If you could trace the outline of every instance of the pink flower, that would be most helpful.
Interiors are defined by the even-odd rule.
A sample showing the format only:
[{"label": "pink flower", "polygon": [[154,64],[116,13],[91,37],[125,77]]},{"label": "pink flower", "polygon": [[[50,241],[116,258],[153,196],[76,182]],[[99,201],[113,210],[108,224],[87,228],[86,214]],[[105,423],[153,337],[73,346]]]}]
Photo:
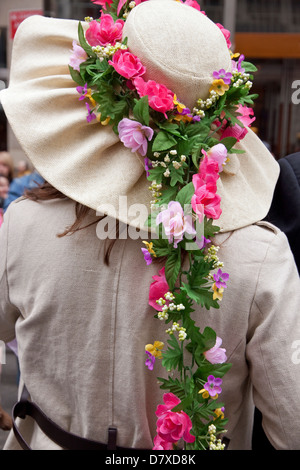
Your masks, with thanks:
[{"label": "pink flower", "polygon": [[208,158],[207,154],[206,154],[200,165],[199,174],[194,174],[192,179],[195,190],[195,192],[191,200],[191,204],[194,211],[198,216],[199,221],[202,222],[205,214],[209,218],[218,219],[222,213],[220,206],[221,199],[219,195],[216,194],[217,190],[217,186],[216,182],[219,177],[218,170],[218,162]]},{"label": "pink flower", "polygon": [[[218,168],[219,174],[223,169],[223,165],[225,164],[227,157],[227,148],[221,143],[219,143],[211,148],[207,153],[208,159],[218,163]],[[205,154],[205,151],[202,152]]]},{"label": "pink flower", "polygon": [[156,414],[158,418],[156,432],[160,439],[165,442],[174,443],[183,438],[183,440],[189,443],[193,443],[195,440],[195,436],[191,435],[190,432],[192,428],[192,423],[190,418],[184,411],[176,412],[170,411],[182,401],[172,393],[166,393],[163,397],[165,405],[160,405],[157,407]]},{"label": "pink flower", "polygon": [[102,7],[105,11],[107,8],[106,3],[107,5],[107,2],[109,7],[113,2],[113,0],[92,0],[93,3],[98,5],[102,6]]},{"label": "pink flower", "polygon": [[83,48],[81,46],[80,47],[76,41],[73,41],[72,46],[73,44],[73,48],[71,56],[69,61],[69,65],[75,70],[80,71],[80,64],[86,61],[87,57],[87,55]]},{"label": "pink flower", "polygon": [[134,80],[134,84],[140,97],[146,96],[147,94],[149,101],[149,106],[153,109],[162,113],[167,117],[165,113],[170,110],[174,107],[174,93],[164,86],[152,80],[145,82],[140,76]]},{"label": "pink flower", "polygon": [[96,46],[98,45],[105,46],[109,44],[115,45],[116,42],[122,40],[122,32],[124,24],[124,21],[119,19],[114,22],[113,18],[108,14],[103,14],[101,17],[101,21],[92,20],[89,24],[89,26],[86,32],[86,39],[91,46]]},{"label": "pink flower", "polygon": [[156,435],[153,442],[154,442],[154,445],[153,450],[173,450],[173,444],[172,442],[168,442],[164,440],[158,435]]},{"label": "pink flower", "polygon": [[109,62],[115,69],[119,74],[128,79],[136,78],[142,75],[146,72],[146,68],[142,64],[138,57],[127,51],[118,50],[114,55],[112,61],[110,60]]},{"label": "pink flower", "polygon": [[170,244],[174,241],[174,246],[176,249],[178,243],[183,240],[184,233],[188,233],[196,236],[196,231],[193,226],[192,220],[192,216],[188,216],[184,215],[184,212],[180,203],[176,201],[172,201],[168,203],[168,208],[159,213],[156,219],[156,223],[158,226],[161,222],[163,224],[166,236],[167,236]]},{"label": "pink flower", "polygon": [[218,23],[216,23],[216,27],[217,25],[223,34],[226,40],[227,45],[228,49],[230,49],[232,45],[230,39],[230,31],[225,28],[224,27],[222,24]]},{"label": "pink flower", "polygon": [[223,132],[221,132],[221,139],[228,137],[236,137],[237,141],[241,141],[245,136],[248,132],[247,126],[248,128],[255,119],[253,109],[243,105],[239,105],[237,111],[242,115],[236,118],[246,127],[242,127],[237,124],[233,126],[227,126]]},{"label": "pink flower", "polygon": [[119,137],[125,146],[125,147],[129,148],[134,152],[139,152],[141,156],[145,156],[147,152],[148,141],[152,139],[153,135],[153,131],[150,127],[144,126],[140,123],[127,118],[123,118],[119,123],[118,127]]},{"label": "pink flower", "polygon": [[217,336],[215,346],[208,350],[204,352],[204,355],[209,362],[213,364],[218,364],[226,362],[227,358],[226,353],[226,349],[220,347],[222,343],[222,339],[218,337]]},{"label": "pink flower", "polygon": [[[159,274],[152,277],[154,281],[154,282],[151,283],[149,293],[149,305],[151,306],[158,311],[162,311],[162,306],[158,305],[156,301],[160,299],[160,298],[164,298],[164,296],[169,290],[169,286],[166,280],[165,273],[165,267],[163,267],[159,272]],[[166,304],[168,303],[167,301]]]},{"label": "pink flower", "polygon": [[199,11],[200,11],[200,7],[199,3],[195,0],[186,0],[184,3],[185,5],[190,6],[198,10]]}]

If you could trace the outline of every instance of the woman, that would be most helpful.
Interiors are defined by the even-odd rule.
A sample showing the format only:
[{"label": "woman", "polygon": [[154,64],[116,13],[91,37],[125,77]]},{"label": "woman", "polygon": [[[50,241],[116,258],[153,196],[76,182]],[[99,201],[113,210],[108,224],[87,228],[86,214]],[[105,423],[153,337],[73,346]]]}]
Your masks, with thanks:
[{"label": "woman", "polygon": [[[126,2],[119,2],[118,21],[103,13],[100,24],[84,25],[89,46],[80,38],[86,50],[74,48],[71,74],[80,81],[78,74],[95,73],[91,61],[104,51],[93,42],[105,35],[113,49],[113,57],[97,61],[97,67],[105,81],[105,93],[92,96],[84,82],[76,88],[67,66],[70,44],[77,37],[77,22],[34,17],[23,22],[14,41],[14,58],[10,86],[1,96],[3,106],[26,153],[47,183],[9,206],[0,235],[2,245],[7,247],[0,256],[0,338],[8,342],[17,335],[21,375],[33,402],[61,428],[70,446],[91,445],[90,439],[110,448],[171,449],[182,437],[188,447],[202,443],[190,410],[205,407],[210,397],[214,397],[208,414],[215,414],[215,427],[221,426],[224,413],[228,419],[226,436],[228,449],[250,449],[254,404],[262,411],[265,432],[276,449],[298,449],[300,440],[300,426],[294,412],[299,402],[299,368],[294,348],[299,337],[299,278],[286,238],[278,229],[262,220],[268,212],[278,175],[278,165],[259,139],[248,129],[235,120],[236,127],[227,125],[221,113],[222,127],[215,122],[201,134],[194,131],[203,126],[204,113],[190,111],[200,96],[209,116],[210,98],[216,107],[223,102],[208,90],[236,92],[225,81],[247,64],[239,60],[233,67],[228,49],[228,34],[194,7],[169,0],[141,2],[130,11]],[[144,209],[150,207],[151,195],[145,173],[159,175],[165,183],[175,169],[186,168],[183,148],[187,149],[191,143],[202,150],[192,158],[198,158],[199,168],[188,187],[181,184],[180,171],[171,177],[179,179],[167,189],[169,194],[182,187],[183,191],[157,216],[156,223],[164,226],[166,238],[151,245],[146,233],[138,234],[145,222]],[[187,292],[196,298],[201,295],[202,278],[182,285],[178,293],[173,275],[181,261],[176,250],[188,245],[188,236],[197,244],[195,262],[216,267],[221,259],[229,276],[219,271],[212,273],[214,291],[205,290],[203,305],[193,306],[194,312],[188,312]],[[200,335],[206,346],[194,351],[193,362],[214,370],[227,370],[225,377],[208,375],[206,384],[197,373],[184,384],[194,389],[184,401],[180,380],[167,371],[184,358],[175,338],[178,332],[182,341],[191,330],[190,346]],[[53,449],[70,448],[54,436],[50,438],[28,419],[16,421],[22,437],[32,449]],[[166,338],[166,323],[153,318],[153,303],[160,317],[170,311],[173,298],[183,300],[184,304],[176,303],[178,311],[186,309],[182,322],[192,315],[185,328],[173,321],[171,336]],[[221,233],[210,231],[213,241],[195,236],[195,220],[202,219],[204,210],[208,220],[216,219]],[[238,137],[234,152],[226,155],[230,140],[203,146],[201,139],[226,137],[233,129]],[[101,98],[114,97],[108,91],[115,80],[127,89],[108,110]],[[193,219],[179,210],[187,194],[192,197]],[[169,146],[173,152],[161,151],[164,157],[147,152],[148,146]],[[138,93],[132,112],[142,123],[124,111],[134,91]],[[128,45],[125,53],[116,50],[121,32]],[[21,448],[12,433],[6,444],[7,449]],[[162,383],[174,384],[167,395],[157,385],[157,376]],[[226,407],[212,411],[217,393]],[[27,63],[36,65],[27,69],[17,58],[28,53]],[[167,418],[177,430],[172,436],[164,425]],[[151,181],[151,190],[159,200],[160,187]],[[216,305],[221,298],[219,311],[204,308],[204,304]],[[115,134],[109,125],[117,121],[121,124]],[[189,280],[197,267],[194,263],[186,274]],[[211,261],[204,260],[202,250],[205,244],[211,248],[204,251]],[[174,349],[164,352],[169,337]],[[221,443],[207,443],[210,448],[223,448]],[[97,114],[96,97],[101,103],[101,116]],[[154,145],[152,132],[162,132]],[[20,93],[23,107],[14,106]],[[148,111],[157,125],[149,126]],[[154,256],[160,251],[169,259],[164,266],[164,256]],[[212,342],[209,337],[214,330],[218,339]],[[141,240],[145,241],[146,252],[141,251]],[[205,432],[213,435],[214,427],[208,427]],[[85,107],[77,97],[88,99]],[[232,367],[225,366],[225,356]],[[86,109],[89,122],[84,123]]]}]

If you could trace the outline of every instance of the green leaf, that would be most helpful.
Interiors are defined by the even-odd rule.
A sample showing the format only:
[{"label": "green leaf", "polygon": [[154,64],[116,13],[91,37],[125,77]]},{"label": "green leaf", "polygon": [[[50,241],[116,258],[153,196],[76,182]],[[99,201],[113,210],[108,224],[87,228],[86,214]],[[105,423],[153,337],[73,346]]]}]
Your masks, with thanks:
[{"label": "green leaf", "polygon": [[222,378],[230,369],[232,365],[231,363],[216,364],[212,364],[207,362],[206,364],[202,363],[197,370],[194,375],[195,379],[196,377],[201,380],[207,380],[208,375],[214,375],[215,377]]},{"label": "green leaf", "polygon": [[167,150],[174,146],[177,142],[175,138],[171,135],[164,131],[160,131],[155,138],[153,143],[152,150],[153,152],[158,151],[162,151]]},{"label": "green leaf", "polygon": [[174,201],[176,197],[177,192],[177,188],[175,187],[167,187],[163,189],[162,194],[159,198],[159,205],[167,205],[170,201]]},{"label": "green leaf", "polygon": [[76,83],[81,86],[84,86],[85,84],[85,82],[78,71],[73,69],[70,65],[69,68],[70,74],[75,83]]},{"label": "green leaf", "polygon": [[179,249],[176,251],[174,251],[169,255],[165,265],[165,274],[167,282],[171,291],[173,290],[180,271],[181,265],[181,250]]},{"label": "green leaf", "polygon": [[78,36],[81,47],[83,48],[88,55],[88,56],[96,58],[97,56],[93,51],[91,46],[86,42],[84,31],[81,22],[79,22],[78,27]]},{"label": "green leaf", "polygon": [[241,64],[241,67],[245,69],[245,72],[255,72],[257,71],[257,67],[253,64],[249,62],[245,61],[244,60]]},{"label": "green leaf", "polygon": [[185,291],[189,297],[197,303],[204,307],[208,310],[212,308],[218,309],[219,307],[218,301],[213,299],[213,292],[207,287],[202,287],[192,288],[190,285],[183,283],[181,289]]},{"label": "green leaf", "polygon": [[221,143],[225,146],[228,151],[236,144],[237,140],[236,138],[232,137],[225,137],[227,138],[223,138],[220,142]]},{"label": "green leaf", "polygon": [[216,340],[216,334],[214,330],[212,328],[206,327],[199,341],[195,352],[195,359],[197,363],[199,366],[203,364],[203,352],[204,352],[210,349],[214,346],[215,346]]},{"label": "green leaf", "polygon": [[175,336],[173,334],[167,342],[169,345],[168,349],[162,353],[162,365],[169,371],[176,369],[180,371],[182,370],[183,364],[183,354]]},{"label": "green leaf", "polygon": [[114,93],[113,87],[110,84],[102,82],[100,90],[92,95],[92,96],[99,105],[99,110],[101,113],[101,119],[103,120],[109,117],[113,120],[115,124],[121,119],[125,116],[128,115],[129,109],[128,105],[125,99],[119,99]]},{"label": "green leaf", "polygon": [[172,393],[176,395],[180,400],[184,399],[185,395],[185,391],[184,384],[180,382],[177,378],[175,379],[174,379],[170,377],[167,379],[162,378],[158,377],[158,381],[162,383],[161,384],[160,388],[164,390],[168,390]]},{"label": "green leaf", "polygon": [[171,166],[169,166],[170,174],[170,185],[173,187],[179,184],[183,184],[184,170],[184,169],[181,165],[181,167],[176,169],[173,165]]},{"label": "green leaf", "polygon": [[167,256],[170,252],[170,246],[168,240],[164,239],[156,239],[152,240],[153,245],[153,249],[156,255],[156,257],[160,257]]},{"label": "green leaf", "polygon": [[149,126],[150,117],[149,110],[148,96],[145,96],[139,100],[137,100],[136,104],[133,109],[133,113],[135,117],[140,123],[144,125]]},{"label": "green leaf", "polygon": [[163,176],[164,171],[165,173],[165,168],[161,167],[163,166],[159,166],[149,170],[149,176],[146,178],[150,181],[155,181],[159,184],[162,182]]},{"label": "green leaf", "polygon": [[169,133],[178,137],[180,137],[185,140],[186,140],[186,137],[180,133],[182,132],[179,131],[179,127],[177,124],[168,122],[162,123],[157,122],[157,125],[160,129],[164,130]]},{"label": "green leaf", "polygon": [[176,197],[176,201],[178,201],[181,205],[183,209],[185,205],[190,205],[192,197],[195,191],[195,190],[194,186],[192,182],[190,182],[181,189],[178,193]]}]

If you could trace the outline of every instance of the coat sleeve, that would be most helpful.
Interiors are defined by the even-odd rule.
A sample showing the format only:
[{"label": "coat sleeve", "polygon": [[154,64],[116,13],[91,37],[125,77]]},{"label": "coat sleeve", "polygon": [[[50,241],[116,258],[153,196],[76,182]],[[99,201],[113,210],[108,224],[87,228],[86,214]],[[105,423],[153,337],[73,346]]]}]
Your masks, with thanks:
[{"label": "coat sleeve", "polygon": [[299,413],[300,393],[300,281],[297,269],[285,235],[278,230],[271,238],[271,242],[269,246],[259,272],[256,290],[252,305],[249,322],[249,335],[246,353],[249,364],[253,389],[253,396],[256,407],[261,411],[263,418],[263,427],[270,442],[276,450],[300,450],[300,417]]},{"label": "coat sleeve", "polygon": [[9,297],[9,289],[7,267],[7,256],[9,240],[9,221],[10,211],[7,211],[4,217],[4,221],[0,229],[0,341],[9,342],[15,338],[15,324],[19,314],[19,312],[17,308],[11,304]]}]

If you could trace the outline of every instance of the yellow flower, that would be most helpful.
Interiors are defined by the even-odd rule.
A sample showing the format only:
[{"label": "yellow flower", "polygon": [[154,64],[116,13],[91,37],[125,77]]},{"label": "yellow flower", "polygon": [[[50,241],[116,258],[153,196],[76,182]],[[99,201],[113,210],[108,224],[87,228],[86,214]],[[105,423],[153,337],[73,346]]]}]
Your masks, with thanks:
[{"label": "yellow flower", "polygon": [[109,123],[110,119],[110,117],[108,117],[103,121],[101,121],[101,113],[100,113],[98,114],[97,115],[97,121],[101,123],[104,127],[105,126]]},{"label": "yellow flower", "polygon": [[231,51],[230,50],[231,59],[238,58],[240,55],[240,53],[234,53]]},{"label": "yellow flower", "polygon": [[217,79],[213,81],[212,85],[209,90],[209,92],[214,91],[220,96],[224,95],[225,91],[226,91],[229,89],[229,85],[225,84],[225,82],[221,79]]},{"label": "yellow flower", "polygon": [[213,296],[213,300],[218,299],[218,300],[222,300],[224,289],[225,288],[219,288],[215,285],[217,284],[215,282],[212,287],[214,292]]},{"label": "yellow flower", "polygon": [[146,246],[147,249],[149,253],[153,255],[155,258],[156,256],[156,255],[153,249],[153,244],[151,241],[150,243],[146,241],[143,241],[143,242]]},{"label": "yellow flower", "polygon": [[202,393],[202,398],[207,399],[205,398],[210,398],[214,400],[216,400],[218,398],[218,394],[217,394],[213,396],[210,395],[208,391],[203,388],[204,389],[202,389],[198,392],[199,394]]},{"label": "yellow flower", "polygon": [[202,393],[202,398],[203,398],[205,399],[210,397],[210,395],[208,391],[203,388],[204,389],[202,389],[198,392],[199,394]]},{"label": "yellow flower", "polygon": [[159,341],[155,341],[153,345],[151,344],[147,344],[144,349],[154,356],[159,359],[162,358],[162,351],[161,351],[164,346],[164,343]]},{"label": "yellow flower", "polygon": [[224,419],[224,414],[221,408],[216,408],[214,412],[216,416],[217,417],[213,419],[218,419],[216,418],[221,417],[221,419]]},{"label": "yellow flower", "polygon": [[87,99],[88,97],[93,107],[97,106],[96,105],[96,101],[92,98],[91,94],[92,90],[89,88],[87,91],[86,95],[85,96]]},{"label": "yellow flower", "polygon": [[173,102],[176,107],[177,107],[177,111],[180,113],[187,107],[183,104],[179,102],[178,103],[177,97],[178,96],[174,95],[174,99]]}]

